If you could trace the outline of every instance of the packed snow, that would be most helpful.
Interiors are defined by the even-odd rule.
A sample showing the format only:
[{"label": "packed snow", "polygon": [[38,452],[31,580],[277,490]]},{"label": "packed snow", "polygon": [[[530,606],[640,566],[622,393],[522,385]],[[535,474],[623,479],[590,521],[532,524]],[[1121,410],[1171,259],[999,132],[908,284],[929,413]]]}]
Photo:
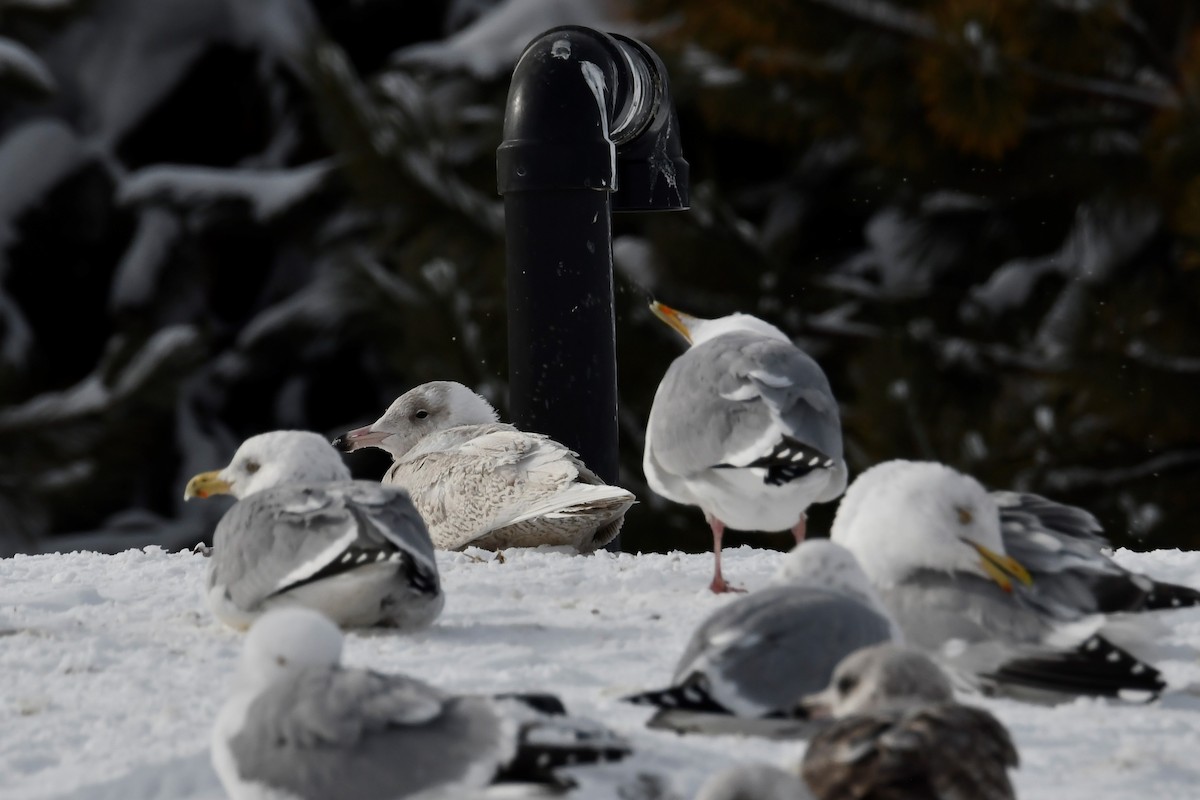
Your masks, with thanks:
[{"label": "packed snow", "polygon": [[[218,798],[223,796],[207,757],[210,725],[228,689],[243,636],[215,621],[202,600],[206,558],[154,547],[107,556],[88,552],[15,556],[0,564],[0,798]],[[736,762],[763,761],[785,767],[797,763],[804,744],[733,736],[684,736],[643,728],[652,710],[619,702],[623,695],[666,685],[689,633],[709,612],[733,598],[707,592],[711,554],[573,554],[543,549],[437,554],[447,597],[446,611],[432,629],[412,637],[384,631],[349,634],[345,663],[416,676],[453,692],[550,691],[559,694],[571,712],[602,721],[631,739],[638,755],[607,770],[655,774],[667,779],[678,797],[689,798],[708,774]],[[1179,690],[1150,705],[1127,705],[1085,698],[1053,708],[979,698],[962,698],[991,709],[1009,727],[1021,752],[1015,784],[1023,799],[1193,798],[1200,781],[1200,699]],[[1167,612],[1169,656],[1161,665],[1173,687],[1200,682],[1200,608]],[[1200,586],[1200,552],[1116,552],[1118,562],[1161,579]],[[751,589],[764,585],[779,565],[778,552],[743,547],[724,551],[729,578]]]}]

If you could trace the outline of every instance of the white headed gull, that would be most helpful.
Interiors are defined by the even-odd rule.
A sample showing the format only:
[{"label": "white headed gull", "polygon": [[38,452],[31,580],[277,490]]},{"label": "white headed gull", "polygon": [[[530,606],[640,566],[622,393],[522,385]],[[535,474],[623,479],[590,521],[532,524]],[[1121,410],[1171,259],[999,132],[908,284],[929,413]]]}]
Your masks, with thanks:
[{"label": "white headed gull", "polygon": [[563,544],[587,553],[611,541],[619,533],[626,512],[636,498],[625,489],[605,484],[570,450],[546,436],[527,432],[497,421],[496,410],[482,397],[458,382],[436,381],[417,386],[397,399],[375,423],[342,434],[333,443],[346,453],[364,447],[379,447],[392,455],[394,461],[382,482],[406,488],[427,523],[436,548],[454,550],[470,545],[488,549]]},{"label": "white headed gull", "polygon": [[712,531],[715,567],[711,588],[715,593],[731,590],[721,573],[721,540],[725,527],[749,531],[791,530],[799,543],[805,536],[805,511],[812,503],[833,500],[844,491],[847,479],[838,407],[824,372],[814,360],[796,346],[779,329],[755,317],[740,313],[712,320],[697,318],[655,302],[650,306],[656,315],[689,341],[690,347],[670,365],[656,392],[647,427],[643,464],[648,483],[656,493],[676,502],[701,507]]},{"label": "white headed gull", "polygon": [[[1074,523],[1084,513],[1037,498],[1012,501],[1012,494],[992,495],[972,478],[939,463],[893,461],[873,467],[859,476],[843,497],[830,537],[853,552],[910,643],[937,653],[953,674],[978,688],[1053,702],[1077,694],[1140,696],[1165,688],[1158,671],[1140,660],[1136,642],[1112,628],[1103,612],[1109,586],[1144,587],[1146,596],[1159,592],[1176,598],[1189,591],[1184,587],[1170,587],[1130,574],[1111,563]],[[1009,554],[1010,541],[1015,550],[1034,555],[1028,566]],[[1009,511],[1017,512],[1022,524],[1010,522]],[[1033,512],[1048,509],[1040,518]]]},{"label": "white headed gull", "polygon": [[851,798],[970,798],[974,800],[1012,800],[1014,793],[1007,770],[1018,765],[1018,755],[1007,729],[986,710],[956,703],[948,679],[927,655],[917,650],[886,644],[863,649],[847,657],[836,670],[827,690],[805,700],[813,714],[830,713],[838,720],[812,737],[800,766],[804,780],[820,800]]},{"label": "white headed gull", "polygon": [[896,638],[898,630],[879,605],[866,578],[848,551],[832,542],[820,539],[803,542],[786,555],[774,584],[729,602],[710,615],[694,632],[676,668],[670,687],[625,698],[628,702],[656,706],[659,710],[649,723],[651,727],[710,733],[736,732],[781,737],[802,735],[808,727],[798,706],[800,699],[825,687],[836,665],[848,654],[863,647]]},{"label": "white headed gull", "polygon": [[429,626],[445,605],[431,542],[424,523],[404,491],[369,481],[353,481],[339,454],[318,434],[302,431],[275,431],[253,436],[241,445],[226,468],[193,476],[185,488],[185,499],[229,493],[240,500],[224,514],[215,531],[213,553],[208,568],[208,602],[217,618],[236,628],[246,628],[260,613],[277,606],[298,605],[314,608],[346,627],[384,625],[411,632]]},{"label": "white headed gull", "polygon": [[332,622],[308,608],[276,609],[257,620],[246,638],[233,693],[219,712],[211,734],[212,763],[232,800],[377,800],[421,796],[472,796],[474,791],[498,781],[527,781],[561,787],[571,784],[555,774],[564,765],[619,759],[630,753],[626,743],[596,724],[564,716],[561,703],[551,696],[455,696],[409,677],[341,666],[342,633]]}]

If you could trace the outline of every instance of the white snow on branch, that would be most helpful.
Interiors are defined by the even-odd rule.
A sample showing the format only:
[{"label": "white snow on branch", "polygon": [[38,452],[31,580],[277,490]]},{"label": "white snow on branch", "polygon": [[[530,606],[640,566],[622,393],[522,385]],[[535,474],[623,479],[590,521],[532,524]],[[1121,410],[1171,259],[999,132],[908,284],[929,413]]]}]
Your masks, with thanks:
[{"label": "white snow on branch", "polygon": [[55,91],[57,84],[49,69],[36,54],[19,42],[6,37],[0,37],[0,79],[13,76],[47,93]]},{"label": "white snow on branch", "polygon": [[296,168],[273,170],[242,170],[180,165],[151,166],[133,173],[124,181],[118,193],[118,201],[124,204],[139,204],[157,200],[179,205],[190,206],[232,199],[242,200],[250,204],[255,218],[260,222],[265,222],[298,203],[317,189],[332,169],[331,161],[319,161]]}]

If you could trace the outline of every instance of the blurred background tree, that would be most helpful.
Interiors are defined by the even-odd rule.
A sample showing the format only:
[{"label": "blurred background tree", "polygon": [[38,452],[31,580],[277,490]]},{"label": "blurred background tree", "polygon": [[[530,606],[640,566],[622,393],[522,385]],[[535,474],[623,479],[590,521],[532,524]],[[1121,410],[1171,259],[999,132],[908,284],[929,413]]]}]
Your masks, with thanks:
[{"label": "blurred background tree", "polygon": [[[545,29],[569,22],[632,34],[650,42],[669,65],[694,182],[691,212],[615,218],[623,483],[640,495],[623,534],[625,550],[705,549],[711,540],[698,512],[666,504],[646,489],[640,466],[644,423],[659,377],[683,345],[645,309],[648,294],[705,317],[746,310],[778,324],[823,363],[841,402],[852,471],[895,457],[943,459],[992,485],[1036,491],[1093,509],[1117,544],[1145,548],[1200,545],[1200,414],[1200,15],[1185,0],[606,0],[255,0],[0,0],[0,552],[190,544],[208,537],[226,503],[182,504],[187,476],[223,464],[243,437],[286,426],[333,434],[371,420],[409,386],[439,377],[470,383],[504,409],[506,398],[503,222],[494,171],[510,71],[525,43]],[[348,461],[361,478],[381,475],[387,458],[355,453]],[[816,507],[810,531],[826,528],[834,508]],[[789,535],[731,539],[787,547]]]}]

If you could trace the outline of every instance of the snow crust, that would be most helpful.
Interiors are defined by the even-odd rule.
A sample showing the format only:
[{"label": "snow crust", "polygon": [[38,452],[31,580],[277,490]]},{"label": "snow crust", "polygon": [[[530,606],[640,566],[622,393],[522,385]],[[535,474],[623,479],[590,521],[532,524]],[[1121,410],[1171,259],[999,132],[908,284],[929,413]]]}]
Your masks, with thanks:
[{"label": "snow crust", "polygon": [[[207,758],[209,728],[229,689],[244,636],[215,622],[203,602],[205,558],[153,547],[109,556],[86,552],[17,556],[0,563],[0,798],[218,798],[223,796]],[[638,755],[605,773],[649,773],[665,778],[680,797],[690,797],[708,775],[735,762],[762,761],[787,768],[798,761],[804,744],[731,736],[685,737],[642,727],[651,710],[618,702],[622,695],[665,685],[694,626],[729,599],[706,591],[712,555],[598,553],[588,557],[541,549],[505,551],[502,561],[484,552],[437,554],[447,596],[446,611],[432,629],[414,637],[385,632],[350,633],[344,658],[350,664],[410,674],[453,692],[557,692],[571,712],[603,722],[631,739]],[[1051,708],[980,698],[963,698],[994,711],[1014,734],[1023,764],[1014,777],[1022,799],[1192,798],[1200,779],[1200,698],[1176,692],[1151,705],[1126,705],[1086,699]],[[1200,610],[1188,609],[1166,615],[1175,649],[1163,669],[1173,686],[1199,681]],[[1116,553],[1119,562],[1162,579],[1200,585],[1200,552]],[[778,567],[781,553],[744,547],[723,551],[730,578],[752,590],[767,584]]]}]

